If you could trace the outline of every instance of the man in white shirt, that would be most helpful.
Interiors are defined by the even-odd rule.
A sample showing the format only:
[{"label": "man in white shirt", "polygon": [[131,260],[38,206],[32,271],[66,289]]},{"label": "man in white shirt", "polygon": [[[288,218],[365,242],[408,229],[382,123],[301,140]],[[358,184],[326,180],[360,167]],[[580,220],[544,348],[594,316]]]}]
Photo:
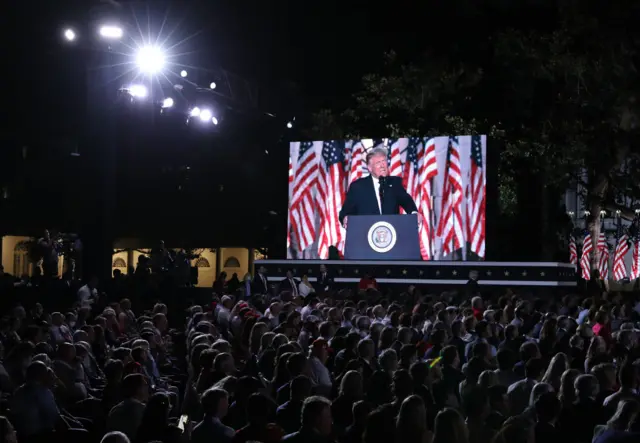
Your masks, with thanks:
[{"label": "man in white shirt", "polygon": [[98,280],[94,275],[84,286],[80,287],[77,293],[77,299],[81,306],[82,307],[90,307],[98,298],[98,293],[97,288]]}]

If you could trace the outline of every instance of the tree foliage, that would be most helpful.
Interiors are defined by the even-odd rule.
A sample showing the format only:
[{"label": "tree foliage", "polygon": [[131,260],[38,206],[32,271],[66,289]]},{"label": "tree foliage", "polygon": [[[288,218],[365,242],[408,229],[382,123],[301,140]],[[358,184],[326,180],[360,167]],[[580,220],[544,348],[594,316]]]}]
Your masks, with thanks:
[{"label": "tree foliage", "polygon": [[[394,52],[387,53],[384,71],[363,76],[361,89],[353,97],[353,107],[338,114],[325,110],[318,115],[343,128],[342,135],[374,137],[415,135],[471,134],[486,133],[492,146],[499,146],[498,182],[502,216],[514,216],[522,197],[518,189],[522,177],[536,177],[538,184],[528,191],[541,194],[540,212],[562,212],[561,198],[568,186],[579,184],[594,218],[602,208],[619,208],[620,196],[628,197],[627,202],[640,200],[640,185],[634,174],[640,166],[640,136],[638,99],[640,92],[637,70],[639,40],[632,18],[632,2],[598,2],[557,0],[552,24],[547,30],[499,29],[468,50],[467,55],[454,60],[427,54],[410,63],[400,64]],[[555,230],[551,226],[547,238],[556,242]],[[323,124],[315,126],[316,136],[322,137]],[[554,224],[554,220],[541,220],[542,224]],[[484,51],[481,58],[473,51]]]}]

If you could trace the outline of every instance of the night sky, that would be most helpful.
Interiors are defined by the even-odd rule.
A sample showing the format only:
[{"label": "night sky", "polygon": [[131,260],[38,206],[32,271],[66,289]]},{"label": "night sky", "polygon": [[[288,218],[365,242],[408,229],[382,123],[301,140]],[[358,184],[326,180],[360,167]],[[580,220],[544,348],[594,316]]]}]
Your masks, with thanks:
[{"label": "night sky", "polygon": [[[123,219],[144,200],[144,213],[168,212],[157,231],[188,232],[192,236],[220,243],[220,235],[229,243],[245,236],[248,230],[261,232],[253,242],[285,238],[287,143],[297,132],[285,130],[285,122],[296,115],[301,118],[320,108],[342,109],[347,107],[363,75],[381,68],[384,52],[394,48],[401,61],[409,61],[428,51],[455,59],[469,42],[483,41],[498,26],[542,26],[550,20],[543,0],[528,0],[510,8],[508,0],[437,0],[426,2],[403,0],[394,2],[336,1],[310,2],[286,0],[271,2],[249,0],[205,1],[175,1],[123,2],[122,9],[131,20],[128,27],[157,34],[165,21],[161,35],[169,46],[178,44],[170,53],[171,70],[177,72],[185,65],[201,86],[207,86],[212,70],[225,69],[257,85],[266,105],[237,123],[233,131],[232,125],[220,124],[220,136],[216,139],[188,136],[165,125],[141,123],[131,116],[119,130],[119,149],[125,149],[119,168],[119,210]],[[2,127],[3,150],[0,171],[4,182],[15,183],[12,202],[8,203],[16,215],[9,225],[38,230],[43,223],[64,230],[88,230],[87,205],[94,200],[93,178],[100,173],[100,160],[85,164],[86,157],[69,159],[69,144],[79,144],[82,151],[89,143],[81,134],[87,110],[86,68],[90,54],[78,44],[70,48],[61,38],[65,25],[79,29],[79,41],[86,41],[88,0],[68,1],[12,2],[3,9],[4,68],[2,72],[5,100]],[[192,225],[195,218],[208,216],[224,207],[226,215],[205,231],[224,233],[206,236]],[[117,227],[128,236],[160,236],[135,223]],[[23,145],[31,146],[29,166],[13,167]],[[42,208],[52,219],[35,217],[35,208]],[[144,173],[146,184],[135,183],[137,176]],[[264,119],[264,112],[276,113],[276,118]],[[265,215],[273,209],[280,215],[276,218]],[[197,207],[197,215],[184,215]],[[78,191],[78,183],[87,185]]]}]

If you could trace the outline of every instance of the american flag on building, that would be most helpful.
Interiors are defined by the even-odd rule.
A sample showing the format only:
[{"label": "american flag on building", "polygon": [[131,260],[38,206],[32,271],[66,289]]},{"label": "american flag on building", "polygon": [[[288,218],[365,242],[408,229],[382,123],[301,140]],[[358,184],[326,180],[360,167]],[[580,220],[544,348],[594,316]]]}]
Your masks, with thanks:
[{"label": "american flag on building", "polygon": [[593,250],[593,243],[592,238],[590,232],[587,231],[583,242],[581,258],[580,261],[582,273],[582,278],[585,280],[591,280],[591,264],[590,255]]},{"label": "american flag on building", "polygon": [[607,280],[609,276],[609,253],[608,244],[605,231],[604,221],[602,221],[600,232],[598,238],[597,245],[597,249],[599,254],[598,265],[598,270],[601,280]]},{"label": "american flag on building", "polygon": [[471,142],[470,161],[470,177],[467,189],[467,216],[466,220],[467,226],[467,239],[471,251],[483,259],[485,255],[485,217],[486,185],[483,170],[482,145],[480,136],[472,136]]},{"label": "american flag on building", "polygon": [[319,167],[319,177],[317,199],[317,205],[320,217],[320,225],[318,249],[318,254],[321,259],[327,259],[329,255],[329,246],[336,246],[342,254],[344,243],[344,233],[338,215],[344,201],[346,190],[346,183],[343,165],[344,159],[344,141],[329,141],[323,143],[322,152],[322,161]]},{"label": "american flag on building", "polygon": [[615,281],[619,281],[627,278],[627,270],[624,261],[625,256],[629,250],[629,237],[623,230],[620,216],[618,219],[617,232],[617,241],[613,261],[613,273]]},{"label": "american flag on building", "polygon": [[569,238],[569,262],[574,265],[578,265],[578,260],[577,249],[576,240],[573,234],[571,234]]},{"label": "american flag on building", "polygon": [[464,243],[464,237],[462,221],[462,211],[463,193],[459,143],[457,137],[451,137],[448,144],[447,157],[444,182],[444,187],[437,235],[442,238],[442,251],[443,255],[447,255],[463,247]]},{"label": "american flag on building", "polygon": [[293,179],[291,201],[289,213],[291,230],[296,243],[299,250],[302,251],[312,245],[316,237],[316,232],[315,225],[316,221],[314,197],[318,181],[319,164],[318,159],[313,142],[302,142],[299,149],[297,165]]}]

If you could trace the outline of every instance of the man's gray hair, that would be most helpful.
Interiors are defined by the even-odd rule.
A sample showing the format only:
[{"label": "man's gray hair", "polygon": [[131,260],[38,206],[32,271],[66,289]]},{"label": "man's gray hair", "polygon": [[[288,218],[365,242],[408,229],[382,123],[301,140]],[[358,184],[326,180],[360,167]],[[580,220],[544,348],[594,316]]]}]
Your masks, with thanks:
[{"label": "man's gray hair", "polygon": [[387,149],[383,147],[375,147],[377,148],[370,149],[367,153],[366,157],[366,161],[367,165],[368,165],[371,158],[381,155],[387,157],[388,153]]}]

